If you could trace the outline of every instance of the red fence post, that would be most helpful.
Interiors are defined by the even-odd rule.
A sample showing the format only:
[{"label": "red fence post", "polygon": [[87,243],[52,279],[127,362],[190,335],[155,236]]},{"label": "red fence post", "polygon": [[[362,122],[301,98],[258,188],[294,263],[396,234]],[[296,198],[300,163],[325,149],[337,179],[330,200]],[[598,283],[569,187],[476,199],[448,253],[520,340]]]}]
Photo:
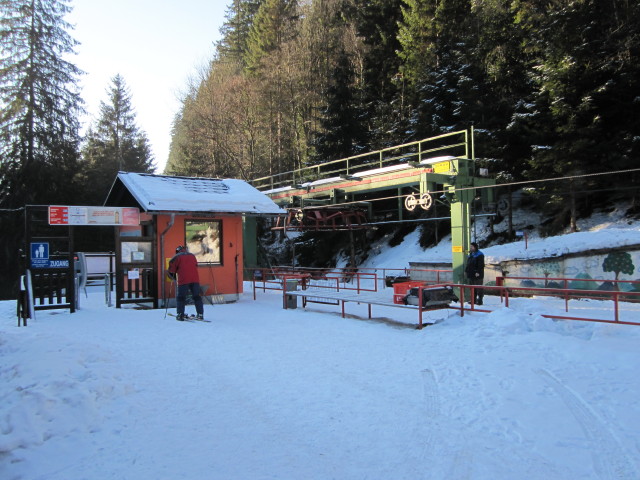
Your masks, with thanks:
[{"label": "red fence post", "polygon": [[423,293],[423,288],[422,286],[418,286],[418,291],[419,299],[418,297],[419,317],[419,324],[418,328],[421,329],[423,328],[423,315],[422,317],[423,309],[422,305]]},{"label": "red fence post", "polygon": [[286,293],[287,292],[286,283],[287,285],[286,279],[287,281],[287,276],[285,275],[282,276],[283,296],[283,308],[286,309],[287,309]]}]

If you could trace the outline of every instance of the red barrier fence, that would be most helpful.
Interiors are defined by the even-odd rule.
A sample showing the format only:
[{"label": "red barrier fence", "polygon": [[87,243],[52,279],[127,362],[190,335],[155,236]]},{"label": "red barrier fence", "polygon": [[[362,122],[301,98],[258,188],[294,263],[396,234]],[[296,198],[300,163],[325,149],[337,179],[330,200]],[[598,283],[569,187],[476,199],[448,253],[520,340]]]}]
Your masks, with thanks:
[{"label": "red barrier fence", "polygon": [[488,312],[492,310],[476,309],[473,301],[475,289],[481,288],[486,295],[493,292],[500,297],[505,306],[509,307],[510,298],[517,297],[546,296],[565,299],[565,312],[569,313],[570,307],[569,300],[583,300],[588,299],[612,302],[612,308],[613,318],[608,319],[562,315],[540,314],[547,318],[624,324],[633,325],[640,325],[640,313],[631,312],[628,314],[638,318],[631,318],[624,320],[620,319],[620,303],[625,302],[640,303],[640,291],[594,290],[559,288],[549,288],[529,286],[487,286],[449,285],[460,288],[460,307],[449,307],[455,309],[459,308],[463,317],[465,309],[464,304],[466,295],[470,292],[470,310]]},{"label": "red barrier fence", "polygon": [[350,267],[332,268],[279,266],[273,266],[270,268],[259,268],[254,270],[254,277],[262,275],[277,275],[285,273],[309,275],[312,278],[321,278],[328,274],[337,275],[343,275],[347,282],[354,272],[373,274],[376,275],[381,288],[392,287],[393,283],[400,281],[415,280],[419,280],[424,281],[429,284],[439,284],[450,282],[452,278],[452,270],[448,269],[427,269],[405,268],[366,268],[359,267],[355,269]]},{"label": "red barrier fence", "polygon": [[[460,305],[447,307],[460,311],[460,315],[464,316],[465,311],[490,313],[492,310],[474,304],[475,290],[481,288],[485,294],[498,296],[507,308],[512,297],[524,297],[543,296],[564,299],[564,311],[568,314],[571,308],[585,310],[586,303],[577,301],[589,299],[610,302],[612,318],[594,318],[589,316],[540,314],[546,318],[634,325],[640,325],[640,309],[621,308],[621,304],[631,305],[640,303],[640,281],[620,280],[600,280],[573,278],[515,277],[498,277],[495,286],[490,285],[476,286],[463,284],[441,283],[436,285],[426,282],[413,281],[408,283],[420,290],[418,297],[422,299],[422,288],[436,286],[449,286],[459,292]],[[274,269],[259,269],[254,272],[253,287],[255,301],[257,289],[267,290],[290,291],[294,287],[286,282],[295,282],[295,286],[305,290],[311,287],[322,297],[322,290],[336,292],[344,291],[353,293],[378,292],[377,284],[379,279],[375,273],[360,272],[350,269],[336,270],[322,275],[315,271],[320,269],[302,269],[283,271],[274,271]],[[567,288],[575,284],[582,285],[608,285],[603,289]],[[423,309],[420,302],[418,327],[422,328],[422,315]],[[608,310],[607,306],[593,305],[595,311]],[[388,299],[391,304],[398,295],[398,291]],[[561,285],[565,288],[549,288],[549,285]],[[536,285],[537,280],[545,283],[546,287]],[[465,307],[465,298],[470,298],[469,304]],[[611,284],[615,289],[608,289]],[[512,285],[518,281],[520,285]],[[571,299],[577,302],[570,303]]]},{"label": "red barrier fence", "polygon": [[[581,291],[586,290],[609,291],[615,291],[640,292],[640,280],[611,280],[584,278],[544,277],[534,277],[510,276],[505,275],[496,277],[496,286],[541,287],[540,282],[543,288]],[[517,281],[520,285],[512,285]]]},{"label": "red barrier fence", "polygon": [[287,285],[287,281],[295,281],[297,286],[304,290],[312,286],[316,289],[326,289],[334,291],[376,292],[378,280],[376,273],[356,272],[352,271],[346,272],[342,271],[319,274],[319,269],[311,271],[307,269],[286,270],[264,269],[254,269],[253,281],[254,301],[256,289],[281,291],[285,289],[291,289]]}]

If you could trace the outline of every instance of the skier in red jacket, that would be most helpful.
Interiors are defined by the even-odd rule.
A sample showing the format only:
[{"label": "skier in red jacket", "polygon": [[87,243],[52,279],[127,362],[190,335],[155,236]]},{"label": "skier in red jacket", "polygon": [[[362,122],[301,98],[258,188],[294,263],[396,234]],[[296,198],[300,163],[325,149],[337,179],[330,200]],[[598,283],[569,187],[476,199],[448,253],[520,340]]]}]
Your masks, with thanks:
[{"label": "skier in red jacket", "polygon": [[176,255],[170,260],[167,274],[172,279],[177,278],[178,285],[176,298],[177,310],[177,319],[182,321],[185,320],[185,308],[186,296],[190,292],[192,296],[196,310],[198,319],[203,319],[203,303],[200,294],[200,289],[199,276],[197,268],[198,264],[196,257],[192,254],[188,252],[184,246],[181,245],[176,248]]}]

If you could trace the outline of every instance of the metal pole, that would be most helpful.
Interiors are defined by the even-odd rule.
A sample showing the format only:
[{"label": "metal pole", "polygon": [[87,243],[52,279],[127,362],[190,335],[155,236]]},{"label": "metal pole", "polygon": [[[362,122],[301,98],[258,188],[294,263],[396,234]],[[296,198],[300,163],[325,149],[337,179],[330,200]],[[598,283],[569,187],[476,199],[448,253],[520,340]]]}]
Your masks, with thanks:
[{"label": "metal pole", "polygon": [[472,125],[470,129],[471,135],[471,140],[470,138],[471,146],[471,159],[474,160],[475,160],[475,154],[474,135],[474,126]]},{"label": "metal pole", "polygon": [[423,309],[422,305],[423,293],[423,288],[422,286],[418,286],[418,293],[419,299],[418,297],[419,317],[419,327],[417,328],[422,329],[423,327]]}]

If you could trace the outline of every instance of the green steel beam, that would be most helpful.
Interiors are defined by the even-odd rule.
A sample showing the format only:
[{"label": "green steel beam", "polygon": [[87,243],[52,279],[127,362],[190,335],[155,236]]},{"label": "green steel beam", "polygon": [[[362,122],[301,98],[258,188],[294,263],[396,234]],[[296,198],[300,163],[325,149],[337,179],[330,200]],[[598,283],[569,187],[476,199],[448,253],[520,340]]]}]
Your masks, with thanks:
[{"label": "green steel beam", "polygon": [[[255,217],[245,216],[247,217],[243,217],[243,258],[244,272],[251,272],[258,267],[257,252],[257,225]],[[243,274],[244,280],[251,280],[251,278]]]}]

